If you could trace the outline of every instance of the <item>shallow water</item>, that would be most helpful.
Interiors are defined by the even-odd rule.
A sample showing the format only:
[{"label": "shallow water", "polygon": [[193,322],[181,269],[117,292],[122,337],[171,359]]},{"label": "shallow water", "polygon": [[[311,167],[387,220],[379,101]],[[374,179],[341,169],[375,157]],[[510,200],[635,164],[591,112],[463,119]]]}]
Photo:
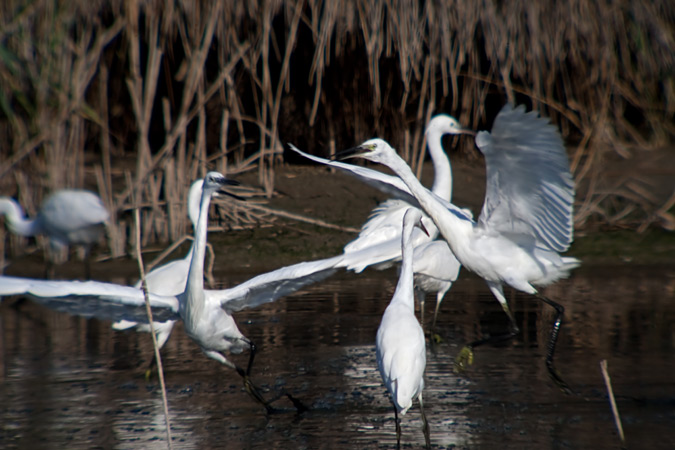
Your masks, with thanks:
[{"label": "shallow water", "polygon": [[[598,363],[606,358],[629,448],[675,448],[675,273],[670,266],[648,267],[621,266],[579,268],[572,277],[544,291],[567,308],[556,355],[557,367],[577,394],[565,395],[549,380],[543,360],[553,311],[531,297],[506,291],[523,333],[510,342],[477,348],[474,364],[462,376],[453,373],[453,361],[462,346],[484,334],[505,332],[509,322],[482,282],[465,272],[442,306],[437,329],[443,340],[435,346],[429,342],[424,400],[434,448],[538,449],[557,448],[621,448]],[[340,274],[287,299],[236,315],[239,328],[258,345],[253,379],[273,396],[287,390],[311,408],[298,416],[285,398],[276,405],[288,411],[269,416],[246,395],[238,375],[204,356],[178,327],[163,352],[174,448],[396,448],[393,410],[376,369],[374,339],[380,317],[394,289],[397,275],[393,271]],[[157,380],[145,381],[143,374],[152,354],[150,335],[111,331],[109,322],[86,320],[51,311],[29,302],[4,301],[0,306],[0,448],[166,448],[163,410]],[[402,420],[402,445],[417,448],[424,446],[419,410],[416,404]],[[216,276],[225,286],[242,281],[247,277],[228,278]],[[428,297],[426,319],[430,322],[434,301]],[[244,366],[248,355],[237,355],[232,358]]]}]

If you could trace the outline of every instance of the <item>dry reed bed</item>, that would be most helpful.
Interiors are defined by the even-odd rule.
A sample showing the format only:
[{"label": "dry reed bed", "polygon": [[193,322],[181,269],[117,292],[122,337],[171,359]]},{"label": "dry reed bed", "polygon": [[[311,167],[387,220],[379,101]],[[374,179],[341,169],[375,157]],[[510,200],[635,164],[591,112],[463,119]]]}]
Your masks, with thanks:
[{"label": "dry reed bed", "polygon": [[[424,158],[423,125],[432,115],[445,110],[475,128],[486,128],[505,99],[529,104],[558,123],[571,146],[571,162],[580,190],[577,222],[673,226],[672,199],[657,198],[625,181],[617,186],[603,179],[602,165],[608,154],[626,157],[626,146],[637,148],[634,159],[651,147],[671,145],[675,129],[675,35],[675,5],[667,0],[599,2],[584,0],[506,3],[490,1],[419,2],[406,0],[193,2],[7,0],[0,5],[0,141],[0,193],[17,196],[31,213],[48,191],[63,187],[88,187],[97,190],[116,217],[108,240],[114,257],[133,247],[130,209],[142,206],[142,243],[175,240],[187,231],[185,196],[189,182],[211,169],[233,174],[256,169],[260,186],[258,194],[273,194],[275,165],[280,163],[284,141],[293,141],[311,151],[327,153],[376,135],[386,136],[417,169]],[[249,225],[269,218],[270,212],[252,208],[244,213],[222,209],[223,215]],[[462,142],[461,151],[468,156],[477,154],[470,144]]]}]

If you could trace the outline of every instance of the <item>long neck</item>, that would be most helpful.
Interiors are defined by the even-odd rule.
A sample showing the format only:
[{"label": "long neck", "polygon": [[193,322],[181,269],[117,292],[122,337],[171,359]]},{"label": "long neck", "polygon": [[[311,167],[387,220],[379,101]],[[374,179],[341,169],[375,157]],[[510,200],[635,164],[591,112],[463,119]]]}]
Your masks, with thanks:
[{"label": "long neck", "polygon": [[[193,242],[188,253],[185,258],[191,260],[194,250],[197,245],[197,237],[198,223],[200,218],[202,194],[203,180],[197,180],[192,185],[188,193],[187,202],[188,216],[193,229]],[[208,212],[208,202],[206,208]],[[207,218],[208,220],[208,213]]]},{"label": "long neck", "polygon": [[2,198],[0,201],[0,215],[5,215],[7,218],[7,222],[10,229],[16,234],[24,236],[32,236],[40,233],[41,229],[39,224],[36,220],[26,219],[20,205],[13,200],[8,198]]},{"label": "long neck", "polygon": [[452,195],[452,172],[450,162],[442,146],[442,139],[443,133],[435,130],[429,130],[427,133],[427,143],[432,160],[435,174],[433,185],[431,190],[437,195],[445,200],[451,201]]},{"label": "long neck", "polygon": [[[198,232],[197,233],[200,213],[199,206],[197,206],[195,212],[190,212],[189,217],[192,224],[193,230],[193,237],[192,244],[188,252],[185,257],[185,259],[189,259],[192,263],[192,259],[194,251],[197,246]],[[206,222],[208,226],[208,224],[208,213]],[[207,205],[207,212],[208,210],[208,203]],[[203,234],[206,236],[206,232]]]},{"label": "long neck", "polygon": [[413,249],[411,236],[413,227],[404,225],[401,239],[402,255],[402,259],[399,278],[393,298],[391,302],[404,302],[414,312],[414,285],[413,262]]},{"label": "long neck", "polygon": [[461,217],[465,217],[464,213],[454,205],[449,209],[437,199],[436,199],[432,193],[423,186],[415,176],[410,168],[398,154],[393,153],[393,158],[387,164],[403,181],[407,185],[411,192],[427,215],[433,220],[442,235],[456,255],[456,247],[461,244],[461,239],[458,235],[469,231],[473,226],[473,222]]},{"label": "long neck", "polygon": [[[204,271],[203,269],[205,254],[207,234],[208,216],[210,201],[210,195],[204,193],[201,199],[200,210],[191,251],[192,255],[186,285],[185,296],[187,297],[183,306],[188,314],[192,313],[199,314],[199,309],[203,307],[203,289]],[[188,321],[186,319],[186,326]]]}]

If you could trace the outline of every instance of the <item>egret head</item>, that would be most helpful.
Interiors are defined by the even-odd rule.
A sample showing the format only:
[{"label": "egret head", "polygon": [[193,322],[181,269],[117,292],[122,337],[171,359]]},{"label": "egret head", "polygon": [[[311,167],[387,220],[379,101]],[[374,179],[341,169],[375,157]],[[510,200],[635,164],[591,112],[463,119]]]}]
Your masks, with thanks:
[{"label": "egret head", "polygon": [[429,237],[429,233],[423,222],[424,215],[420,209],[416,208],[409,208],[405,213],[403,223],[404,228],[411,228],[416,227],[420,229]]},{"label": "egret head", "polygon": [[224,194],[238,199],[242,199],[234,194],[225,190],[225,186],[236,186],[240,184],[237,181],[225,178],[225,176],[218,172],[213,171],[208,173],[203,180],[202,189],[202,195],[211,195]]},{"label": "egret head", "polygon": [[366,141],[358,146],[340,152],[335,155],[335,158],[341,160],[358,157],[366,159],[374,162],[383,163],[389,155],[396,154],[395,150],[385,141],[383,139],[375,138]]},{"label": "egret head", "polygon": [[461,125],[455,118],[446,114],[440,114],[433,117],[430,121],[424,133],[428,136],[433,133],[437,133],[441,135],[446,134],[451,134],[455,135],[462,134],[475,135],[476,133],[472,130],[464,128]]}]

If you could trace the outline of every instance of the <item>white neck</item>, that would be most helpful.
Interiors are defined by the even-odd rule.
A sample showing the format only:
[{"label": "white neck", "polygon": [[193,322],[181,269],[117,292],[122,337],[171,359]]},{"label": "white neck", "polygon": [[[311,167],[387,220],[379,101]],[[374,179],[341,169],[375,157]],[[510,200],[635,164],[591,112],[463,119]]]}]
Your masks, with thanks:
[{"label": "white neck", "polygon": [[450,162],[442,146],[442,138],[443,134],[437,130],[428,130],[426,134],[427,143],[434,167],[435,176],[431,191],[435,194],[444,199],[450,201],[452,197],[452,172]]},{"label": "white neck", "polygon": [[5,215],[7,218],[7,222],[10,229],[16,234],[24,236],[33,236],[40,233],[41,229],[40,225],[36,220],[26,219],[22,209],[19,204],[12,199],[8,198],[0,198],[0,215]]},{"label": "white neck", "polygon": [[473,221],[460,218],[466,216],[461,210],[453,205],[450,210],[436,198],[429,190],[425,188],[415,176],[410,168],[399,155],[392,151],[392,158],[388,160],[386,165],[398,175],[408,187],[413,195],[418,201],[425,212],[435,223],[444,239],[447,241],[453,252],[457,255],[458,246],[461,245],[462,241],[459,235],[469,233],[473,228]]},{"label": "white neck", "polygon": [[413,257],[412,232],[414,228],[412,225],[404,223],[401,239],[402,253],[402,259],[399,278],[391,303],[402,302],[414,312],[414,285],[413,262]]},{"label": "white neck", "polygon": [[192,255],[185,291],[182,297],[181,307],[183,311],[183,318],[187,330],[192,326],[192,318],[199,318],[204,305],[204,271],[203,269],[205,254],[207,235],[208,215],[211,197],[209,194],[203,193],[201,198],[200,209],[192,247],[191,251]]}]

